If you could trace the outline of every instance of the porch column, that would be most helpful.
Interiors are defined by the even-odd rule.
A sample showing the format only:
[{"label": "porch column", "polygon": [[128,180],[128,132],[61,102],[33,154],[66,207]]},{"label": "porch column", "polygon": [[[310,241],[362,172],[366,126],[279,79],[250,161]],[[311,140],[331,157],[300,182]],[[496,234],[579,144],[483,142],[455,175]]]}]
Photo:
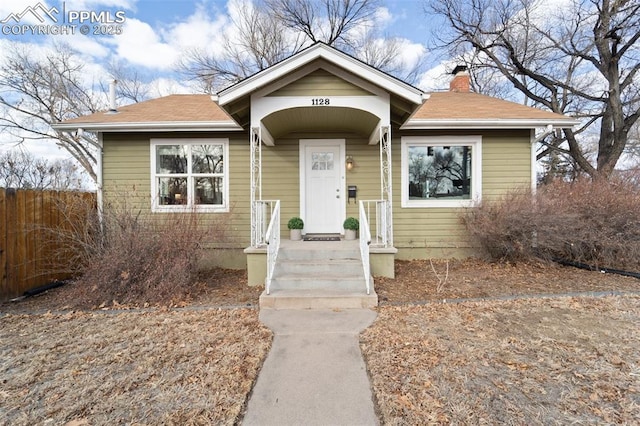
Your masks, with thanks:
[{"label": "porch column", "polygon": [[386,247],[393,247],[393,241],[392,188],[392,180],[391,129],[390,125],[380,126],[379,131],[380,158],[381,186],[381,199],[385,201],[386,211],[382,212],[384,219],[386,241],[384,241]]},{"label": "porch column", "polygon": [[262,242],[264,233],[262,227],[263,223],[259,219],[260,209],[256,201],[262,199],[262,172],[261,131],[261,127],[252,127],[250,131],[250,184],[251,240],[251,247],[258,248]]}]

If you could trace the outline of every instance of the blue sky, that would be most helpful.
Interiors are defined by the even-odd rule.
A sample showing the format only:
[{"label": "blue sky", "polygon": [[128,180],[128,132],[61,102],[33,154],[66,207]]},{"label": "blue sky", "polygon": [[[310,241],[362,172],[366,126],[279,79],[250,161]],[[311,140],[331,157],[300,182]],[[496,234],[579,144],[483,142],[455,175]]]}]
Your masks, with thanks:
[{"label": "blue sky", "polygon": [[[88,84],[108,81],[105,64],[116,61],[138,72],[144,78],[149,97],[157,97],[174,93],[195,92],[196,88],[175,72],[175,65],[187,49],[200,48],[215,53],[224,38],[234,37],[229,32],[231,16],[237,11],[239,2],[252,0],[67,0],[2,0],[0,4],[0,61],[4,52],[9,51],[15,42],[22,44],[35,56],[57,42],[66,43],[79,52]],[[401,59],[408,68],[419,59],[426,59],[427,67],[415,84],[426,90],[446,87],[448,83],[447,66],[443,66],[435,56],[429,54],[427,45],[431,29],[436,23],[424,14],[422,0],[382,0],[374,23],[383,37],[401,37]],[[40,145],[25,146],[37,154],[56,157],[66,156],[64,151]],[[117,32],[117,34],[91,34],[95,31]],[[7,148],[0,134],[0,150]],[[51,34],[42,34],[43,29]]]}]

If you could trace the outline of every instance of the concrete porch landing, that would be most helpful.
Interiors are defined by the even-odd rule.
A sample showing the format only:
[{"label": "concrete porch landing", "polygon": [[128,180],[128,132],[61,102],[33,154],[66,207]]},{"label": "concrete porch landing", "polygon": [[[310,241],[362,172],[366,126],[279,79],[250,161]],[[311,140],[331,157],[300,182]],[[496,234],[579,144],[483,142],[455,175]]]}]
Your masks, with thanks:
[{"label": "concrete porch landing", "polygon": [[335,309],[368,308],[376,306],[378,301],[371,277],[370,294],[366,294],[366,286],[358,241],[298,241],[282,240],[269,295],[264,291],[260,297],[260,307],[275,309]]}]

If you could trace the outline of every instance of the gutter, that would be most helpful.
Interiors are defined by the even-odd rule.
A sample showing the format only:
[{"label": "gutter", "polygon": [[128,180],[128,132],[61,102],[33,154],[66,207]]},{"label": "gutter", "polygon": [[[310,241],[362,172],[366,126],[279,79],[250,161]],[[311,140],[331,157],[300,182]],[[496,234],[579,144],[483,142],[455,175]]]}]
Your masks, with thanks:
[{"label": "gutter", "polygon": [[127,122],[105,123],[75,123],[71,122],[67,123],[60,123],[52,125],[53,129],[65,131],[72,131],[82,127],[84,130],[96,132],[152,132],[175,131],[242,131],[244,129],[236,123],[231,121],[226,121],[222,122]]},{"label": "gutter", "polygon": [[564,120],[556,120],[496,119],[411,119],[400,127],[400,130],[448,129],[456,128],[465,129],[527,129],[539,127],[566,128],[579,124],[579,121],[570,119]]}]

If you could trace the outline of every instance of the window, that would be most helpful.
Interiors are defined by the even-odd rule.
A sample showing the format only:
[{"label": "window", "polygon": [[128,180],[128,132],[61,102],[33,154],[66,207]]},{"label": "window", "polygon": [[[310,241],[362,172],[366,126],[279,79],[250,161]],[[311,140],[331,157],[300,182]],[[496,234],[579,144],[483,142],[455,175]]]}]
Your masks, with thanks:
[{"label": "window", "polygon": [[470,206],[480,200],[481,188],[481,136],[443,136],[441,137],[403,137],[401,142],[402,156],[402,207],[463,207]]},{"label": "window", "polygon": [[228,139],[155,139],[151,141],[152,210],[158,212],[197,210],[201,211],[228,211]]}]

